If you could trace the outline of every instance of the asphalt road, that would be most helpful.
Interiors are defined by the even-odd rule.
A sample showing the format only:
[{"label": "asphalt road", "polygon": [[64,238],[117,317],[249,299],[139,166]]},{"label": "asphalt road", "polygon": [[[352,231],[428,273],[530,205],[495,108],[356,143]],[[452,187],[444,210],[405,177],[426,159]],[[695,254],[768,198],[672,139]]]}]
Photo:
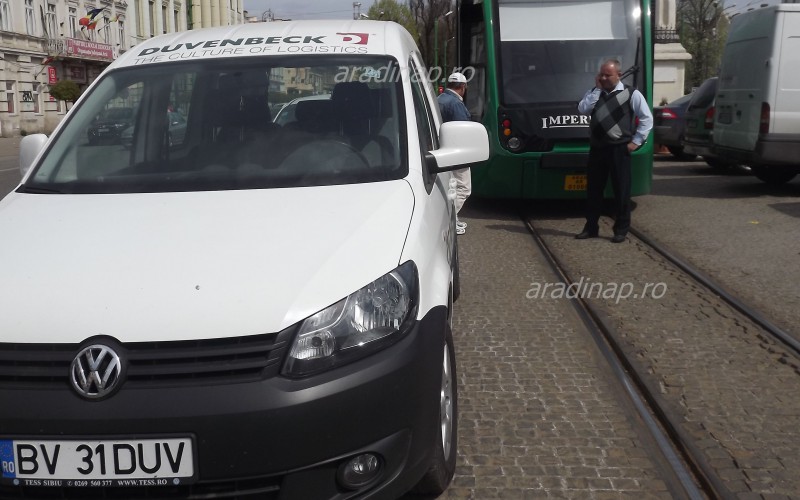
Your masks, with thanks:
[{"label": "asphalt road", "polygon": [[12,156],[0,156],[0,196],[4,196],[13,189],[20,182],[20,173],[18,165],[18,158],[17,154]]}]

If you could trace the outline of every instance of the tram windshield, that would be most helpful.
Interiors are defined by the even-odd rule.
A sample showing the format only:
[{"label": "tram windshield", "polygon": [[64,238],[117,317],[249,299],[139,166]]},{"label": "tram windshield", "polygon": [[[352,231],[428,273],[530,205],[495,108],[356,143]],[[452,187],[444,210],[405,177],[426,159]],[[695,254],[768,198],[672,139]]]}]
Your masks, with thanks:
[{"label": "tram windshield", "polygon": [[637,63],[641,50],[641,10],[639,2],[631,0],[559,1],[535,1],[501,0],[499,4],[500,64],[502,79],[501,100],[507,105],[543,103],[573,102],[579,99],[591,85],[602,62],[610,58],[619,59],[623,71]]}]

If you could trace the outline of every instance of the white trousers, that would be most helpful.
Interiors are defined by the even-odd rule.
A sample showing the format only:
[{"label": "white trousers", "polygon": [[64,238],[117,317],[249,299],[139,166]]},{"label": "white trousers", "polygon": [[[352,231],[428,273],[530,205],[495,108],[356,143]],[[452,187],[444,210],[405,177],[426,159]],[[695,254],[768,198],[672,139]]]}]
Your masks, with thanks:
[{"label": "white trousers", "polygon": [[451,172],[456,180],[456,196],[454,204],[455,206],[456,214],[458,214],[462,207],[465,201],[471,195],[471,175],[469,167]]}]

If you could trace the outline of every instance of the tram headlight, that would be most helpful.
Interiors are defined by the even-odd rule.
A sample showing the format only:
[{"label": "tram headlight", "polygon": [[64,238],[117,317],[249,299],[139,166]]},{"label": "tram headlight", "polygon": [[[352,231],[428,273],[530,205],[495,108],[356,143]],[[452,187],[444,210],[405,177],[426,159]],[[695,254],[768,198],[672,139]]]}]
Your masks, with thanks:
[{"label": "tram headlight", "polygon": [[521,149],[522,145],[522,144],[521,140],[517,137],[510,137],[507,143],[509,149],[513,151],[517,151]]}]

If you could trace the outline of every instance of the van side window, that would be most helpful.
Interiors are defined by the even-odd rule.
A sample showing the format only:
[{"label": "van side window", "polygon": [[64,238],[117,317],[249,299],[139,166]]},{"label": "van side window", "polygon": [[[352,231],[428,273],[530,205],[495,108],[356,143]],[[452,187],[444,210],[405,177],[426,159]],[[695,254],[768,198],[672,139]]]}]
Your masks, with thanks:
[{"label": "van side window", "polygon": [[425,151],[436,149],[435,142],[436,135],[433,121],[422,84],[420,79],[424,78],[417,69],[413,61],[410,59],[409,63],[411,70],[411,83],[415,108],[415,112],[417,119],[417,127],[420,137],[420,143]]},{"label": "van side window", "polygon": [[[430,151],[438,148],[438,138],[432,113],[423,85],[425,76],[419,70],[413,59],[409,59],[409,67],[411,71],[411,83],[416,120],[416,127],[418,132],[420,145],[420,154],[424,157]],[[431,190],[436,177],[436,173],[429,173],[425,170],[426,187],[429,193]],[[423,169],[425,169],[425,162],[423,162]]]}]

